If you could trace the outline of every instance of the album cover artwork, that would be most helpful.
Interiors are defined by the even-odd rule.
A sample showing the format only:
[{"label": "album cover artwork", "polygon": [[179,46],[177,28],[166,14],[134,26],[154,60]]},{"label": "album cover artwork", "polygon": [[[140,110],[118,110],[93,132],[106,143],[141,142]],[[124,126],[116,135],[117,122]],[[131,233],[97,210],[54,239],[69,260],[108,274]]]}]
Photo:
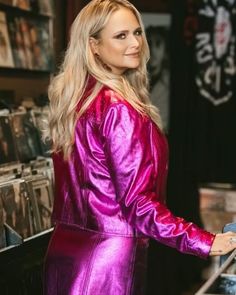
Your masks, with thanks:
[{"label": "album cover artwork", "polygon": [[30,31],[30,24],[28,20],[22,17],[20,18],[18,18],[18,27],[20,31],[22,37],[23,43],[23,47],[26,59],[27,68],[29,69],[33,69],[34,68],[33,61],[33,52],[31,36]]},{"label": "album cover artwork", "polygon": [[48,178],[41,176],[35,176],[35,178],[28,181],[28,185],[30,193],[30,196],[32,204],[34,220],[34,224],[36,228],[37,232],[40,232],[48,229],[52,227],[51,215],[52,215],[53,202],[52,189],[50,181]]},{"label": "album cover artwork", "polygon": [[53,167],[46,166],[42,167],[44,166],[40,167],[37,167],[33,170],[37,171],[37,174],[40,174],[48,178],[50,182],[52,188],[53,188],[55,183],[54,176],[54,171]]},{"label": "album cover artwork", "polygon": [[[30,161],[30,164],[32,171],[36,171],[38,175],[39,174],[42,175],[49,179],[50,183],[50,185],[53,189],[54,185],[54,175],[53,162],[51,157],[43,157],[41,158],[37,158],[36,160],[32,161]],[[53,195],[52,196],[53,198]]]},{"label": "album cover artwork", "polygon": [[41,155],[46,157],[50,156],[51,144],[49,140],[44,140],[42,139],[43,131],[46,127],[46,125],[48,121],[49,112],[44,110],[33,110],[31,111],[34,123],[37,129],[39,135],[41,151]]},{"label": "album cover artwork", "polygon": [[13,176],[15,179],[17,174],[18,175],[22,173],[23,166],[22,163],[16,162],[11,162],[13,163],[9,163],[0,166],[0,183],[8,181],[3,179],[5,178],[8,179],[12,177],[13,180]]},{"label": "album cover artwork", "polygon": [[54,170],[53,167],[48,167],[50,166],[46,167],[43,170],[43,168],[40,170],[43,175],[47,177],[50,181],[52,189],[52,198],[54,195],[54,190],[53,190],[55,182],[54,174]]},{"label": "album cover artwork", "polygon": [[[17,61],[16,67],[24,68],[28,68],[27,53],[25,49],[25,46],[21,28],[20,18],[18,17],[14,17],[16,18],[9,18],[9,28],[11,40],[11,41],[13,45],[13,48],[15,44],[15,48],[16,47],[15,51],[16,53],[14,57]],[[13,50],[14,53],[14,48]]]},{"label": "album cover artwork", "polygon": [[25,182],[23,181],[14,181],[13,183],[13,187],[15,195],[15,199],[17,204],[18,219],[18,223],[16,228],[15,230],[24,238],[26,238],[33,235],[34,234],[33,227],[32,214],[31,205],[29,199],[27,187]]},{"label": "album cover artwork", "polygon": [[40,36],[40,31],[39,27],[41,23],[40,21],[30,21],[29,24],[29,30],[31,43],[32,53],[32,58],[33,68],[36,69],[41,70],[45,68],[44,54],[45,54],[42,49],[42,46]]},{"label": "album cover artwork", "polygon": [[22,180],[13,180],[13,181],[0,185],[0,197],[2,201],[3,205],[3,221],[7,224],[17,232],[22,238],[26,238],[33,235],[33,226],[31,214],[31,206],[29,200],[27,188],[25,182]]},{"label": "album cover artwork", "polygon": [[15,68],[24,68],[24,63],[20,55],[20,51],[18,34],[16,25],[15,20],[15,18],[13,17],[8,16],[8,25],[10,40],[11,46],[12,48],[12,52],[14,60]]},{"label": "album cover artwork", "polygon": [[37,131],[34,125],[32,117],[30,113],[18,112],[20,113],[14,113],[12,116],[12,125],[13,131],[18,157],[21,162],[27,162],[31,160],[36,158],[39,154],[40,156],[39,140]]},{"label": "album cover artwork", "polygon": [[39,9],[40,13],[45,15],[52,16],[53,16],[54,12],[53,1],[51,0],[39,0]]},{"label": "album cover artwork", "polygon": [[12,53],[10,41],[8,31],[7,23],[6,19],[6,15],[4,12],[0,11],[0,66],[3,67],[14,67],[14,63]]},{"label": "album cover artwork", "polygon": [[33,169],[43,169],[48,167],[52,168],[53,166],[53,162],[51,157],[40,157],[35,160],[30,161],[30,165],[31,165]]},{"label": "album cover artwork", "polygon": [[9,116],[0,116],[0,165],[8,163],[17,161],[16,150],[15,143],[14,145],[14,140],[11,127],[11,120]]},{"label": "album cover artwork", "polygon": [[26,10],[30,10],[30,1],[28,0],[13,0],[13,6],[15,6],[21,9]]},{"label": "album cover artwork", "polygon": [[32,48],[34,59],[35,64],[35,68],[41,70],[50,70],[52,69],[52,65],[53,53],[51,40],[50,35],[49,22],[44,22],[37,20],[39,21],[33,20],[35,21],[31,21],[30,29],[32,44]]}]

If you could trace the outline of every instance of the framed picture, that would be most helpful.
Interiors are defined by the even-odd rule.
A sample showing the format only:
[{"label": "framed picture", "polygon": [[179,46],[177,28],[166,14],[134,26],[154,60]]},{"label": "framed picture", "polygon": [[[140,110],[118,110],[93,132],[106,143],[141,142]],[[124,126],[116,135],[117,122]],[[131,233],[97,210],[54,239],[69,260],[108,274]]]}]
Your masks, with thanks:
[{"label": "framed picture", "polygon": [[33,221],[36,232],[40,232],[48,229],[52,227],[52,223],[51,219],[53,204],[53,197],[52,188],[50,180],[46,177],[39,175],[37,175],[30,179],[31,180],[26,181],[27,183],[30,195],[29,196],[31,200],[32,206],[33,217]]},{"label": "framed picture", "polygon": [[150,97],[153,104],[159,109],[163,124],[164,130],[166,132],[168,132],[169,122],[169,99],[170,91],[169,93],[170,85],[170,65],[169,44],[171,19],[170,14],[146,13],[142,13],[141,15],[144,23],[147,40],[149,45],[150,53],[150,59],[148,63],[148,69],[150,85]]}]

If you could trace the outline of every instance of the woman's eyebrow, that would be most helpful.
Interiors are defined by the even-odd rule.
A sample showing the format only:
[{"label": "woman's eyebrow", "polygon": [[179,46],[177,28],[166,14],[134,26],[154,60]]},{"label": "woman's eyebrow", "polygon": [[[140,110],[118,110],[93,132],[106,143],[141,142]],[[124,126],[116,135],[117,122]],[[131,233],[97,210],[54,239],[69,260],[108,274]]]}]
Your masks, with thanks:
[{"label": "woman's eyebrow", "polygon": [[[127,33],[131,30],[125,29],[123,30],[118,31],[114,33],[112,34],[115,35],[122,33]],[[133,30],[131,31],[134,32],[138,30],[141,30],[141,27],[138,27]]]}]

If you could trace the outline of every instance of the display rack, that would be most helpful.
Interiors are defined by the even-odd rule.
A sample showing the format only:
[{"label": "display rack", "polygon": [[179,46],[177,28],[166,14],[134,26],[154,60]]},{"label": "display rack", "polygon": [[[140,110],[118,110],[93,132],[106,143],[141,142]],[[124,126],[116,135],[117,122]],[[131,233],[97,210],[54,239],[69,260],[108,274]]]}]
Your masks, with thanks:
[{"label": "display rack", "polygon": [[[0,52],[2,55],[0,59],[0,68],[1,90],[12,90],[14,93],[14,100],[22,100],[24,96],[33,97],[45,92],[47,82],[54,69],[54,36],[53,31],[54,13],[53,9],[49,12],[36,6],[43,3],[46,7],[48,3],[54,1],[31,0],[23,1],[31,6],[29,10],[18,7],[12,5],[18,1],[0,0],[0,36],[2,43],[0,41]],[[0,295],[37,295],[42,294],[42,281],[43,263],[51,233],[53,229],[49,229],[24,239],[19,236],[14,235],[6,225],[7,246],[0,250]],[[11,63],[4,63],[4,53],[11,51]],[[16,32],[18,40],[14,39]]]},{"label": "display rack", "polygon": [[230,265],[235,264],[236,250],[234,250],[219,268],[205,283],[195,294],[196,295],[209,295],[230,294],[236,294],[236,274],[229,274],[227,273],[227,269]]},{"label": "display rack", "polygon": [[[54,61],[53,52],[53,11],[48,12],[42,12],[38,6],[37,10],[33,9],[29,10],[22,9],[11,5],[4,4],[0,2],[0,20],[1,24],[0,33],[1,42],[0,51],[0,74],[5,73],[12,73],[19,74],[19,71],[34,73],[34,72],[49,73],[53,70],[53,59]],[[30,1],[36,3],[38,1]]]},{"label": "display rack", "polygon": [[0,253],[0,293],[3,295],[33,295],[41,295],[42,293],[43,262],[49,240],[53,229],[48,230],[40,233],[24,240],[22,244],[10,246],[1,250]]}]

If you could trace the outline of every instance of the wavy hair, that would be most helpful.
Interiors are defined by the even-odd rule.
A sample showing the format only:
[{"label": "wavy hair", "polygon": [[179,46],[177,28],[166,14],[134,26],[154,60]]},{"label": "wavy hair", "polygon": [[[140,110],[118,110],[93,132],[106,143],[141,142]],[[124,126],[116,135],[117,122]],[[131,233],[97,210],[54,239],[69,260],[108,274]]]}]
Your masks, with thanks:
[{"label": "wavy hair", "polygon": [[[127,101],[140,113],[149,115],[159,128],[162,128],[158,109],[151,104],[148,92],[148,82],[146,65],[150,55],[142,21],[139,13],[131,3],[125,0],[93,0],[82,9],[72,24],[70,39],[60,71],[52,80],[49,86],[50,112],[48,128],[45,135],[48,138],[52,141],[53,148],[53,152],[63,152],[64,158],[68,159],[72,151],[74,140],[74,133],[76,122],[80,116],[84,113],[104,84],[122,96]],[[121,6],[132,11],[136,17],[143,31],[143,44],[141,50],[141,61],[139,67],[135,69],[129,69],[122,75],[115,75],[110,71],[105,69],[103,65],[97,60],[91,49],[90,38],[99,38],[99,34],[105,26],[113,12],[117,11]],[[89,74],[95,77],[97,82],[92,92],[88,97],[78,112],[76,110],[77,106],[83,96],[86,86]]]}]

